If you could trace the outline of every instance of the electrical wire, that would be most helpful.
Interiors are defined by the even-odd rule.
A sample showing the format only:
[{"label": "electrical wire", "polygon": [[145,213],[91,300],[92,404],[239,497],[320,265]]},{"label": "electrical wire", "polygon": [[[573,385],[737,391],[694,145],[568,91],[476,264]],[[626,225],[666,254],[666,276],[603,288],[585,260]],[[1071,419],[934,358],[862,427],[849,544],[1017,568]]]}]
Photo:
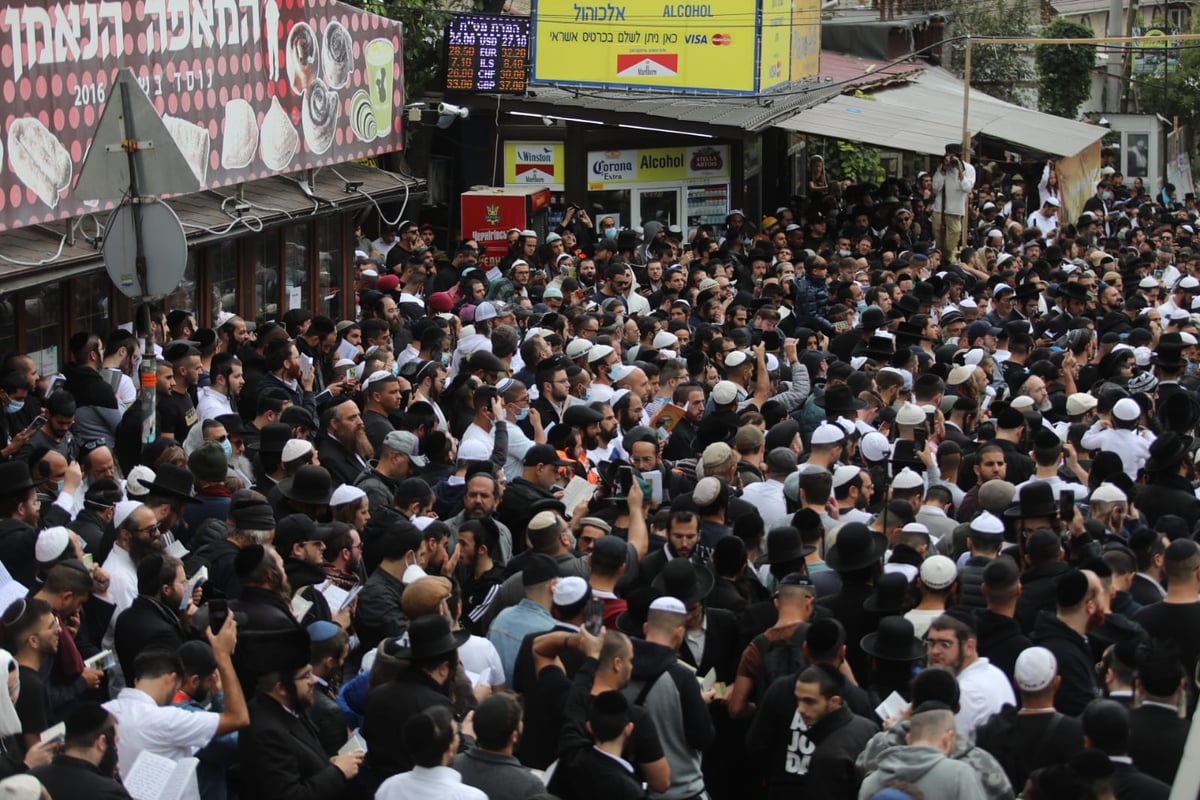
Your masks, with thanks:
[{"label": "electrical wire", "polygon": [[[357,187],[353,190],[368,199],[375,208],[385,226],[398,226],[400,222],[404,219],[404,214],[410,198],[410,183],[404,182],[405,195],[399,212],[395,220],[389,220],[378,203],[372,195],[362,190],[361,187]],[[352,182],[340,173],[335,168],[330,167],[330,171],[349,186]]]}]

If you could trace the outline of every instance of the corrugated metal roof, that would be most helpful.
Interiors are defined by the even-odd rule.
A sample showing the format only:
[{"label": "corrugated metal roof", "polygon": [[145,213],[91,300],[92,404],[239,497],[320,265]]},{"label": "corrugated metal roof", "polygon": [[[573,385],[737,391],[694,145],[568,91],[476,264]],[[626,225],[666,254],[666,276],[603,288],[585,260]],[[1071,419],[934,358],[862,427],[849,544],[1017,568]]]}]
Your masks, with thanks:
[{"label": "corrugated metal roof", "polygon": [[822,50],[819,75],[790,89],[755,97],[682,95],[654,92],[581,88],[577,90],[552,86],[530,86],[530,95],[503,99],[511,111],[515,105],[534,113],[550,113],[587,118],[602,113],[641,114],[648,120],[656,119],[687,123],[697,126],[714,126],[756,132],[770,127],[775,123],[851,87],[877,86],[903,80],[922,71],[926,66],[919,62],[887,63]]},{"label": "corrugated metal roof", "polygon": [[[778,123],[777,127],[811,134],[864,142],[888,149],[937,155],[943,153],[946,143],[961,140],[962,116],[962,81],[941,68],[929,68],[912,81],[901,86],[881,90],[867,96],[841,95]],[[1071,156],[1103,137],[1107,131],[1098,126],[1063,119],[1007,103],[980,92],[971,90],[968,127],[973,135],[982,134],[1048,154]]]}]

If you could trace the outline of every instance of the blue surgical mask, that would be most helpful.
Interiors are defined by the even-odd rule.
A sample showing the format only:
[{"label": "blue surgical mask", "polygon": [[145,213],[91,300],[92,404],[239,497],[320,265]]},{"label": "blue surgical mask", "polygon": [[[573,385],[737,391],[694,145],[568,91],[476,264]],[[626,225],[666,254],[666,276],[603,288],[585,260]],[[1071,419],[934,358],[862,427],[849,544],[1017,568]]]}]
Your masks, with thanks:
[{"label": "blue surgical mask", "polygon": [[399,372],[400,366],[398,362],[394,362],[391,368],[391,372],[393,376],[398,376]]},{"label": "blue surgical mask", "polygon": [[856,306],[857,310],[860,314],[865,311],[868,307],[868,303],[864,298],[858,301]]},{"label": "blue surgical mask", "polygon": [[450,353],[443,352],[440,356],[441,365],[446,366],[450,363]]},{"label": "blue surgical mask", "polygon": [[10,414],[15,414],[20,412],[24,408],[25,404],[19,401],[11,401],[5,406],[5,411]]},{"label": "blue surgical mask", "polygon": [[617,231],[615,227],[607,229],[604,233],[605,237],[609,239],[617,239]]},{"label": "blue surgical mask", "polygon": [[59,479],[56,483],[55,491],[57,495],[61,495],[64,487],[64,481]]},{"label": "blue surgical mask", "polygon": [[518,410],[516,414],[516,419],[518,422],[526,419],[529,415],[530,410],[527,406]]},{"label": "blue surgical mask", "polygon": [[228,460],[232,459],[233,455],[233,447],[231,442],[227,439],[220,443],[227,459]]}]

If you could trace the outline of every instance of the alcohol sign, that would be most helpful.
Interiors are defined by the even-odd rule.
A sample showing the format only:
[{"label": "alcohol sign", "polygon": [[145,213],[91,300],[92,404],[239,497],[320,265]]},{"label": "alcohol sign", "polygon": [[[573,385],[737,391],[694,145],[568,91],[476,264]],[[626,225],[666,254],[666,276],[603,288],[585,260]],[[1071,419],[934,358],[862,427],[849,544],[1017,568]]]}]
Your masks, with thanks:
[{"label": "alcohol sign", "polygon": [[530,34],[530,18],[509,15],[459,14],[451,17],[444,37],[445,55],[445,88],[446,92],[517,94],[524,94],[527,82]]},{"label": "alcohol sign", "polygon": [[700,178],[728,178],[730,174],[729,149],[727,145],[700,145],[688,147],[676,147],[623,150],[593,151],[588,154],[588,191],[597,191],[623,185],[660,182],[676,182]]},{"label": "alcohol sign", "polygon": [[0,16],[0,230],[48,222],[115,207],[115,201],[80,196],[74,191],[78,173],[119,68],[130,67],[203,190],[382,154],[402,148],[403,44],[401,24],[332,0],[76,0],[52,4],[7,5]]}]

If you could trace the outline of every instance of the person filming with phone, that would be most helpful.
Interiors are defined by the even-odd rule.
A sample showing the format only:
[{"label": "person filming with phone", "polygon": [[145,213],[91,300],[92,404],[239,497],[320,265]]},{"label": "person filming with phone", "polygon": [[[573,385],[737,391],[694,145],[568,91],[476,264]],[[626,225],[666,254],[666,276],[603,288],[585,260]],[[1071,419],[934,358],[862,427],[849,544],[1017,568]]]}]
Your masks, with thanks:
[{"label": "person filming with phone", "polygon": [[963,221],[966,210],[966,203],[975,184],[976,175],[974,167],[963,160],[963,149],[960,143],[948,143],[942,163],[933,175],[932,186],[934,196],[933,207],[933,232],[939,249],[947,259],[957,250],[961,237]]}]

